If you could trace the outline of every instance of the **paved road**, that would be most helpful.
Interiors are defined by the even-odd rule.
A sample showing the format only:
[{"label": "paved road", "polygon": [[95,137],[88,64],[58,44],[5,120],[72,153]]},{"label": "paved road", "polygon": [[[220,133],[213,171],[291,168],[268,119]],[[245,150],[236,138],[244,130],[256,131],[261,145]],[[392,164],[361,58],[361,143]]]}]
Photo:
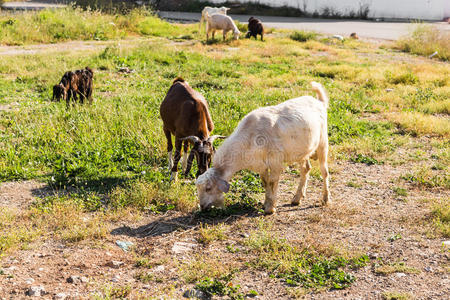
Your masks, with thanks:
[{"label": "paved road", "polygon": [[[395,40],[402,36],[407,35],[414,26],[413,24],[405,22],[383,22],[355,20],[314,19],[310,18],[277,17],[271,16],[257,16],[267,27],[302,30],[311,30],[327,34],[339,34],[345,36],[349,36],[352,32],[356,32],[361,37],[371,39]],[[163,18],[177,21],[192,22],[198,22],[201,16],[201,13],[171,12],[163,11],[158,14]],[[435,22],[434,24],[441,30],[446,31],[450,31],[450,25],[443,22]],[[246,23],[250,15],[230,15],[232,18]]]},{"label": "paved road", "polygon": [[58,4],[47,3],[31,2],[7,2],[2,5],[2,8],[10,10],[39,10],[53,8],[59,8],[66,7],[66,5]]}]

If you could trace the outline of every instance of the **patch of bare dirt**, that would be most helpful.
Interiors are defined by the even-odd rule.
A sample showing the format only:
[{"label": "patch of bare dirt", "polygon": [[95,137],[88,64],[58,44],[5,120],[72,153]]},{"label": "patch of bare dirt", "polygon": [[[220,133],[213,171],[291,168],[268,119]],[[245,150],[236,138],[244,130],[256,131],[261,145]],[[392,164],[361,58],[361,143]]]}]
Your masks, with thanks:
[{"label": "patch of bare dirt", "polygon": [[[398,166],[357,164],[339,161],[330,166],[335,170],[330,183],[333,203],[330,207],[321,208],[317,205],[322,189],[320,180],[311,177],[306,200],[297,207],[289,206],[299,180],[297,175],[285,173],[280,184],[280,198],[276,215],[263,217],[274,224],[273,229],[277,235],[295,245],[354,253],[365,253],[372,259],[369,265],[356,271],[350,271],[358,280],[345,290],[326,290],[319,293],[307,292],[304,296],[308,299],[382,299],[382,293],[387,291],[406,292],[418,299],[446,299],[450,293],[450,280],[448,270],[450,255],[442,246],[443,239],[428,237],[429,206],[423,199],[450,199],[450,191],[443,189],[421,189],[403,182],[408,190],[408,197],[400,197],[394,193],[393,188],[398,185],[400,176],[413,167],[410,163]],[[292,297],[285,282],[247,264],[256,258],[245,251],[229,252],[227,246],[245,249],[244,242],[250,231],[256,229],[255,217],[262,217],[259,213],[231,216],[225,219],[199,219],[190,214],[170,211],[162,215],[149,215],[140,221],[131,223],[127,221],[111,224],[110,233],[105,240],[84,242],[77,244],[63,244],[50,240],[35,243],[26,249],[2,258],[0,265],[5,275],[0,275],[0,296],[6,299],[24,298],[26,290],[32,285],[42,285],[46,291],[46,298],[51,298],[61,292],[74,299],[87,299],[114,287],[130,286],[131,290],[127,297],[131,299],[159,295],[168,298],[181,299],[184,292],[194,285],[184,283],[185,263],[203,259],[239,269],[234,282],[241,285],[243,294],[255,289],[259,294],[257,299],[287,299]],[[45,185],[32,181],[13,183],[3,183],[0,187],[0,206],[14,205],[24,209],[37,194],[36,190],[46,193]],[[204,245],[196,241],[200,222],[214,223],[222,222],[230,226],[225,240]],[[414,273],[395,272],[391,274],[383,275],[376,272],[374,265],[382,261],[386,263],[403,263],[414,269]],[[152,268],[136,266],[136,252],[154,263]],[[117,240],[133,242],[135,252],[125,252],[116,245]],[[178,242],[188,243],[187,250],[176,253],[174,246]],[[70,276],[84,277],[74,283],[67,282]],[[150,281],[138,280],[139,274],[147,274]],[[394,235],[401,237],[395,240],[389,240]],[[113,261],[120,262],[115,267]]]},{"label": "patch of bare dirt", "polygon": [[33,180],[28,181],[14,182],[8,182],[0,183],[0,207],[16,208],[25,209],[29,207],[38,197],[43,197],[47,196],[52,193],[52,190],[46,186],[46,184]]}]

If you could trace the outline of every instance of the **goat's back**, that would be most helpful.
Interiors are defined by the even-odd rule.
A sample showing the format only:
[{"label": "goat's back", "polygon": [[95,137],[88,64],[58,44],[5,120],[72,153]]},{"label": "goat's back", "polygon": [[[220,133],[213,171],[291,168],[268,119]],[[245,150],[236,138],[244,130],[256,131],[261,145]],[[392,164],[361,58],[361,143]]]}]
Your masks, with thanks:
[{"label": "goat's back", "polygon": [[176,79],[168,91],[166,96],[160,106],[160,114],[164,124],[164,128],[173,134],[182,137],[191,135],[200,136],[205,132],[209,134],[213,128],[213,124],[208,109],[208,105],[204,97],[199,93],[191,88],[188,83],[181,79]]},{"label": "goat's back", "polygon": [[243,118],[233,133],[227,139],[218,150],[215,158],[220,159],[222,155],[233,150],[238,145],[237,149],[246,149],[246,154],[253,165],[248,167],[254,169],[259,162],[263,162],[272,159],[281,160],[285,162],[295,162],[300,160],[313,154],[319,145],[327,143],[327,110],[323,103],[317,99],[311,96],[304,96],[286,101],[278,105],[259,108],[251,112]]}]

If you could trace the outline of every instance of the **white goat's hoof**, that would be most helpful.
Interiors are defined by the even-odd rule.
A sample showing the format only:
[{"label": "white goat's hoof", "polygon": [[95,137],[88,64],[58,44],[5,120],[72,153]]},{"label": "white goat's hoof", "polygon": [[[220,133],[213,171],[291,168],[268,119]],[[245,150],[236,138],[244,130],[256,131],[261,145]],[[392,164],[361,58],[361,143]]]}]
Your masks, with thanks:
[{"label": "white goat's hoof", "polygon": [[178,178],[177,173],[179,172],[172,172],[171,174],[170,181],[177,182]]}]

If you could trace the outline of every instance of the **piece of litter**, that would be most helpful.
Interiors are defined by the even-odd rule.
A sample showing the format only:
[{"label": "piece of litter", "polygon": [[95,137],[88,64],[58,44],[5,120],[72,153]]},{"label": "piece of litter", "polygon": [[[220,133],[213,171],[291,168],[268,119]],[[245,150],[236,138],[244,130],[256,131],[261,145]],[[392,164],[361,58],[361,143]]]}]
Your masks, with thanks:
[{"label": "piece of litter", "polygon": [[429,55],[429,58],[433,58],[434,56],[438,54],[438,51],[435,51],[433,54]]},{"label": "piece of litter", "polygon": [[342,41],[344,40],[344,37],[341,35],[334,35],[331,37],[338,39]]},{"label": "piece of litter", "polygon": [[116,243],[116,245],[126,252],[128,251],[131,246],[133,246],[133,243],[128,241],[121,241],[117,240]]},{"label": "piece of litter", "polygon": [[172,248],[173,253],[179,254],[190,251],[191,251],[198,246],[195,244],[183,242],[175,242]]}]

